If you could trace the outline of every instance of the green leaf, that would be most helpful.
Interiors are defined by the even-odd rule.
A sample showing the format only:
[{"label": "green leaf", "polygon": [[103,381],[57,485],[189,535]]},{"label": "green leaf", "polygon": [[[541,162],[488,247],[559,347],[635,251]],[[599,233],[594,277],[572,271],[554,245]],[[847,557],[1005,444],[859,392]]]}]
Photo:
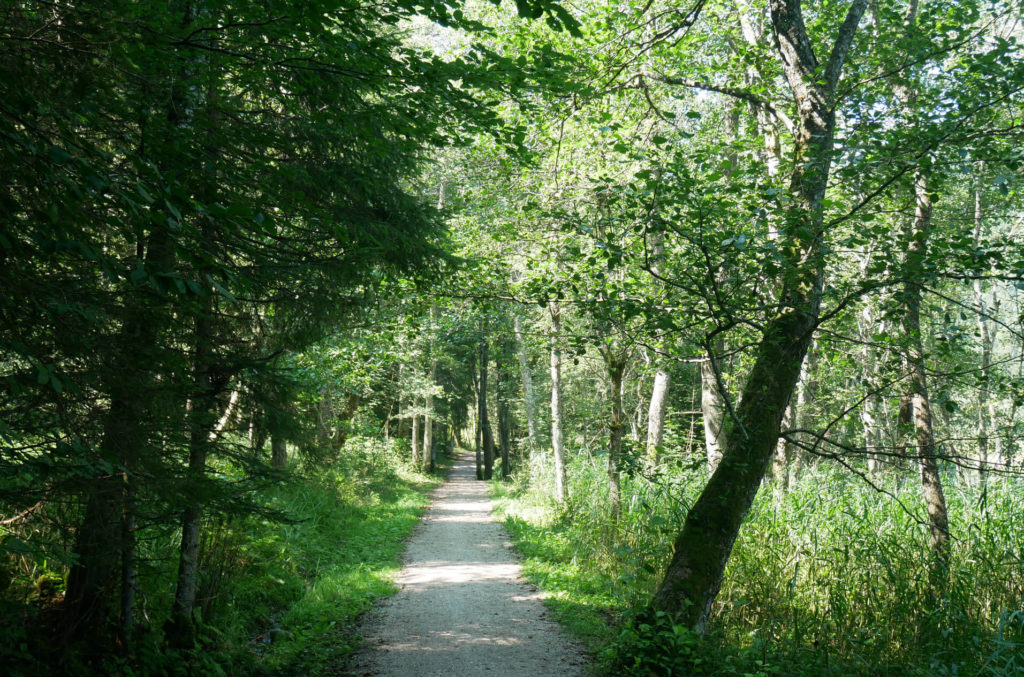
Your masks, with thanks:
[{"label": "green leaf", "polygon": [[72,159],[71,155],[63,149],[57,146],[51,146],[48,151],[48,154],[51,160],[58,164],[62,165],[68,162]]},{"label": "green leaf", "polygon": [[207,276],[207,280],[216,291],[226,298],[233,302],[237,301],[233,294],[220,284],[216,279],[211,276]]}]

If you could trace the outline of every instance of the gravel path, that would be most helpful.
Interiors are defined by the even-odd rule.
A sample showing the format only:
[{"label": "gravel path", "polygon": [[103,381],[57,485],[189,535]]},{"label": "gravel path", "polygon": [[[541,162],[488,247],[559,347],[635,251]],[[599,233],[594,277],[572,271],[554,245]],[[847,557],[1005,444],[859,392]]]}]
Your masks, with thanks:
[{"label": "gravel path", "polygon": [[585,675],[587,662],[580,648],[565,636],[555,622],[549,620],[538,593],[520,579],[520,568],[503,527],[492,520],[486,482],[476,481],[473,455],[460,456],[445,483],[434,492],[432,505],[407,545],[404,567],[396,581],[401,589],[369,615],[360,631],[367,643],[355,658],[351,675],[374,676],[541,677],[547,675]]}]

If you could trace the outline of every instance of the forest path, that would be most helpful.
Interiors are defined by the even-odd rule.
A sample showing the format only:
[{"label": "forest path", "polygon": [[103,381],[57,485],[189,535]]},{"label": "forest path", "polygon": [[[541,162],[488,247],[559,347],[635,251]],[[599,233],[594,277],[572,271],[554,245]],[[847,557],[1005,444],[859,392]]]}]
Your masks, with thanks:
[{"label": "forest path", "polygon": [[487,482],[476,481],[474,457],[465,453],[458,458],[446,482],[433,493],[431,506],[406,546],[404,567],[396,581],[401,590],[370,613],[360,630],[367,643],[354,659],[351,676],[468,676],[510,677],[585,674],[587,661],[579,647],[563,634],[557,624],[548,619],[539,594],[520,579],[520,568],[504,528],[493,520]]}]

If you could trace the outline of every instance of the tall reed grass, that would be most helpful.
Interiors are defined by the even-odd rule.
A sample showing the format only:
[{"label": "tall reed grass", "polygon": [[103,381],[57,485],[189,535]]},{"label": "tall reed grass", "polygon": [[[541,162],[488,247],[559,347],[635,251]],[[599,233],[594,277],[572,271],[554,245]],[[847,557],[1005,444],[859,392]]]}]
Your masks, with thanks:
[{"label": "tall reed grass", "polygon": [[[983,486],[963,483],[951,472],[945,476],[954,542],[947,588],[937,592],[929,583],[928,545],[920,487],[913,472],[881,476],[874,481],[890,495],[882,494],[847,472],[823,462],[804,469],[781,502],[762,489],[737,540],[705,639],[682,636],[669,620],[653,623],[629,620],[650,600],[670,556],[674,535],[706,478],[702,470],[667,473],[652,481],[638,476],[623,479],[624,508],[617,521],[611,521],[607,507],[606,456],[579,456],[569,466],[569,499],[560,507],[550,501],[552,471],[549,460],[538,454],[509,487],[498,489],[509,527],[526,556],[526,573],[551,594],[556,612],[621,670],[637,664],[640,674],[729,674],[1006,675],[1024,672],[1024,479],[991,477]],[[647,662],[636,653],[656,654],[661,651],[679,655],[679,663]],[[619,632],[609,629],[608,618],[622,622]]]}]

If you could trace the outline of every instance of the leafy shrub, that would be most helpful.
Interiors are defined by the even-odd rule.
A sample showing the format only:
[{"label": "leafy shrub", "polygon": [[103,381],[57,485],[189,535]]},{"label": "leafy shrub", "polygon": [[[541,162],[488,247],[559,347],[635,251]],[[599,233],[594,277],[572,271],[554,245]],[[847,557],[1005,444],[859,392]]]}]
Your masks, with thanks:
[{"label": "leafy shrub", "polygon": [[662,611],[653,611],[641,615],[623,625],[612,648],[614,658],[613,673],[638,677],[645,677],[657,675],[706,675],[700,636],[684,626],[675,622],[671,616]]},{"label": "leafy shrub", "polygon": [[526,577],[546,591],[556,615],[615,666],[611,673],[643,674],[794,675],[1024,675],[1024,562],[1020,545],[1024,540],[1024,480],[1007,476],[978,487],[949,475],[946,486],[954,540],[947,588],[938,594],[929,585],[928,540],[919,485],[910,474],[893,473],[874,479],[889,495],[877,492],[843,470],[822,462],[805,468],[780,501],[768,490],[759,494],[736,543],[709,625],[710,636],[696,643],[665,619],[640,617],[615,629],[613,622],[647,606],[670,557],[674,534],[707,477],[701,469],[651,481],[639,476],[623,477],[623,509],[617,521],[608,518],[605,457],[580,455],[569,463],[568,500],[561,508],[551,500],[551,461],[538,453],[510,486],[495,486],[510,530],[523,555]]}]

